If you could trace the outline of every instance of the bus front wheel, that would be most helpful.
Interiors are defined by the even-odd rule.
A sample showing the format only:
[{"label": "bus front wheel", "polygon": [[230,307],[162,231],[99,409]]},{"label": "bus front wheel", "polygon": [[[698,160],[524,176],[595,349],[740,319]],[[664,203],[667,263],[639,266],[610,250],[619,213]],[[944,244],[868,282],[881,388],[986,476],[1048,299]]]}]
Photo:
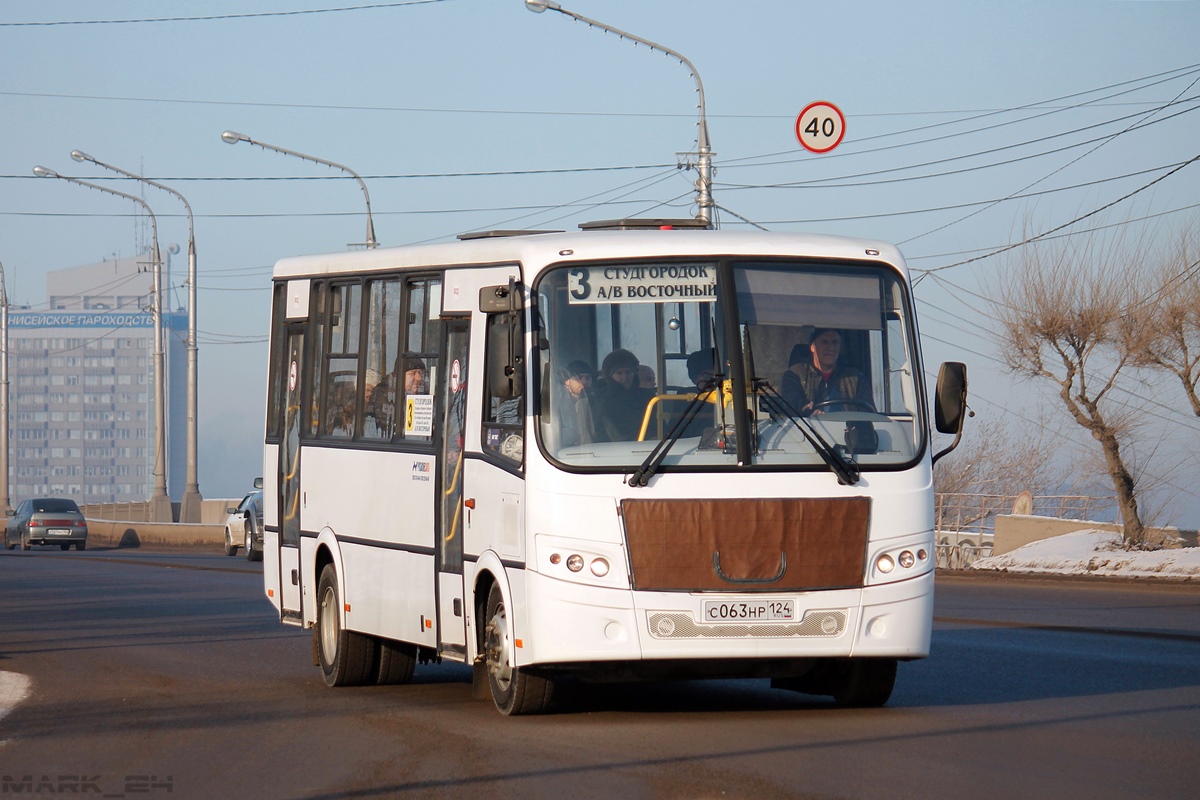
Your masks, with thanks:
[{"label": "bus front wheel", "polygon": [[530,673],[527,669],[514,666],[515,655],[508,625],[506,609],[501,591],[497,585],[493,585],[489,591],[484,634],[484,646],[485,660],[491,693],[498,710],[505,715],[537,714],[545,710],[551,699],[554,685],[552,679]]},{"label": "bus front wheel", "polygon": [[318,585],[318,603],[316,632],[320,667],[324,681],[330,687],[360,685],[369,681],[374,683],[375,655],[376,642],[370,637],[345,630],[341,624],[339,612],[341,605],[337,584],[337,575],[333,564],[327,564],[322,571]]}]

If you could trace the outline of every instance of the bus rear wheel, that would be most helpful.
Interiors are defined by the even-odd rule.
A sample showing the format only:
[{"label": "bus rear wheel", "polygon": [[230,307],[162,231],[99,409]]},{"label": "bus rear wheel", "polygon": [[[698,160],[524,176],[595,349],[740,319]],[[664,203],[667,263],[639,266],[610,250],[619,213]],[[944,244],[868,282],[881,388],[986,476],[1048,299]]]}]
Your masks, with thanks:
[{"label": "bus rear wheel", "polygon": [[515,655],[514,648],[509,632],[506,609],[501,591],[497,585],[493,585],[489,592],[484,633],[484,650],[489,684],[494,703],[503,715],[517,715],[541,713],[548,707],[553,693],[554,682],[546,677],[530,673],[527,669],[514,666]]},{"label": "bus rear wheel", "polygon": [[379,652],[378,663],[374,682],[379,685],[408,684],[413,676],[417,659],[417,645],[382,638],[378,640]]},{"label": "bus rear wheel", "polygon": [[338,590],[336,570],[332,564],[327,564],[322,571],[318,585],[318,602],[316,631],[318,656],[324,682],[330,687],[361,685],[375,679],[376,653],[377,644],[374,638],[345,630],[341,625],[340,616],[341,601]]}]

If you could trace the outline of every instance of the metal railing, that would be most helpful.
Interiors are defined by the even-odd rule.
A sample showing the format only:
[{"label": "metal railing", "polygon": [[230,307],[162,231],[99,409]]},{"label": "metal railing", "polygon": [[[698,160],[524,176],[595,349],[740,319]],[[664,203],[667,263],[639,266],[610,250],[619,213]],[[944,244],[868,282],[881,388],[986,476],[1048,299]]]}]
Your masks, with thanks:
[{"label": "metal railing", "polygon": [[[936,545],[936,566],[943,569],[960,569],[968,567],[977,559],[991,556],[993,547],[995,522],[996,516],[1012,514],[1018,495],[1004,495],[950,493],[935,493]],[[1114,498],[1103,496],[1071,495],[1032,496],[1031,515],[1055,518],[1088,520],[1115,515]]]}]

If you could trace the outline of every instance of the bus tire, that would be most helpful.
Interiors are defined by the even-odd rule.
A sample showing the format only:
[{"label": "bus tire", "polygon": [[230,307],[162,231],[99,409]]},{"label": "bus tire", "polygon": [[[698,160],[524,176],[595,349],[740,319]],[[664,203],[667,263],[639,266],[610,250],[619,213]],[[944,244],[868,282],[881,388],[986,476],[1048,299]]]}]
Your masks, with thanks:
[{"label": "bus tire", "polygon": [[406,684],[410,682],[414,673],[417,657],[417,645],[386,639],[379,639],[379,657],[375,680],[376,685],[387,685]]},{"label": "bus tire", "polygon": [[504,600],[498,585],[493,584],[489,592],[484,633],[484,648],[489,685],[494,702],[499,711],[506,716],[542,713],[548,707],[553,693],[554,682],[546,677],[530,673],[527,669],[514,666],[514,647],[510,637]]},{"label": "bus tire", "polygon": [[336,570],[332,564],[327,564],[322,571],[318,584],[317,631],[318,656],[324,682],[331,687],[361,685],[374,678],[376,643],[374,638],[342,629],[340,618],[341,599],[338,591]]},{"label": "bus tire", "polygon": [[897,660],[882,658],[854,658],[844,663],[833,683],[832,692],[835,701],[839,706],[859,708],[882,706],[888,701],[893,690],[897,671]]}]

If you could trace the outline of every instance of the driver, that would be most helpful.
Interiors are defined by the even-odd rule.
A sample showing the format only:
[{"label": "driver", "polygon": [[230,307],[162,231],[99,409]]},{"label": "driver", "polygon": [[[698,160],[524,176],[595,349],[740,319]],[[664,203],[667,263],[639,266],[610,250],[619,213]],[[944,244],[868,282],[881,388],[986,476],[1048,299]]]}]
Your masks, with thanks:
[{"label": "driver", "polygon": [[[822,413],[827,410],[843,410],[855,407],[873,409],[869,384],[861,372],[853,367],[839,365],[841,334],[839,330],[831,328],[817,328],[810,335],[807,355],[799,345],[793,351],[793,363],[784,374],[781,383],[781,394],[790,408],[798,409],[802,416]],[[837,400],[855,401],[844,405],[836,403]]]}]

